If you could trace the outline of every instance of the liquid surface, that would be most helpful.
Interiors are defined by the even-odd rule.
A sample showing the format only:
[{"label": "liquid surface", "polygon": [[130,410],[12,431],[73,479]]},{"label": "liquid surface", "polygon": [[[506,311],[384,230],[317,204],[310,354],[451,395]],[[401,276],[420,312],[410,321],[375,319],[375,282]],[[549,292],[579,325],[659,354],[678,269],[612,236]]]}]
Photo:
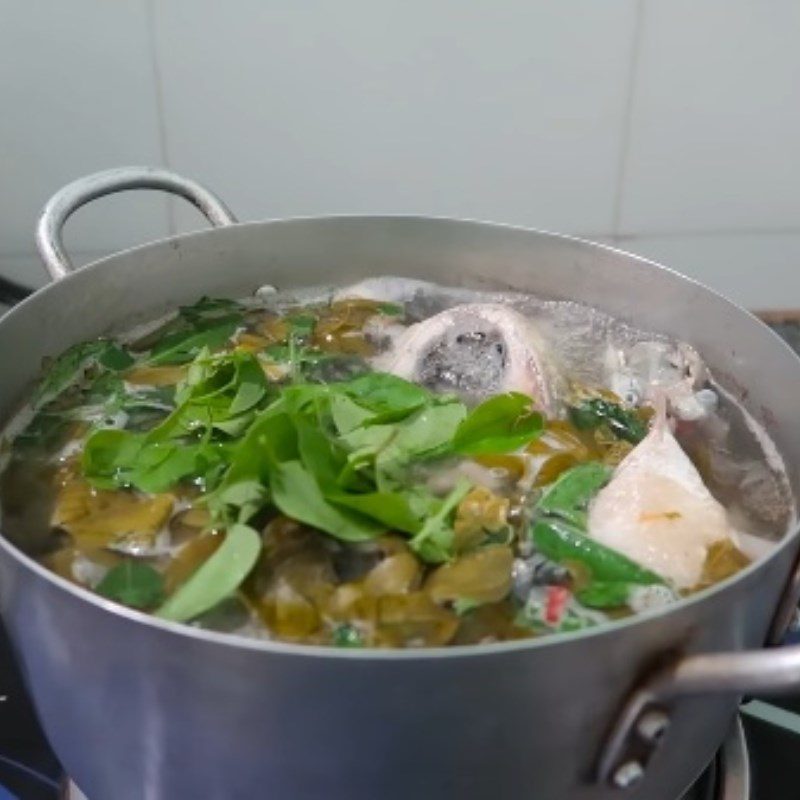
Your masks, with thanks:
[{"label": "liquid surface", "polygon": [[719,387],[693,348],[631,328],[592,308],[520,295],[475,293],[385,277],[345,289],[312,291],[296,296],[268,293],[246,301],[204,300],[127,336],[79,344],[47,365],[30,405],[8,426],[0,488],[3,531],[9,539],[66,579],[125,605],[195,626],[276,640],[346,647],[404,647],[458,645],[567,633],[671,602],[733,575],[779,540],[794,513],[780,458],[758,425]]}]

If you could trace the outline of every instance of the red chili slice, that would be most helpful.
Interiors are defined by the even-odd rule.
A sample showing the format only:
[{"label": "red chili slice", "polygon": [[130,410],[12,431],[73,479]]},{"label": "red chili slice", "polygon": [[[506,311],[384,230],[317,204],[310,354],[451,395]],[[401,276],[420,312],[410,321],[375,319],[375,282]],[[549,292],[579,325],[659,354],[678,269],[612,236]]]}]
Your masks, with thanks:
[{"label": "red chili slice", "polygon": [[545,620],[548,624],[555,625],[559,623],[562,617],[571,593],[567,588],[560,586],[552,586],[547,589],[545,613]]}]

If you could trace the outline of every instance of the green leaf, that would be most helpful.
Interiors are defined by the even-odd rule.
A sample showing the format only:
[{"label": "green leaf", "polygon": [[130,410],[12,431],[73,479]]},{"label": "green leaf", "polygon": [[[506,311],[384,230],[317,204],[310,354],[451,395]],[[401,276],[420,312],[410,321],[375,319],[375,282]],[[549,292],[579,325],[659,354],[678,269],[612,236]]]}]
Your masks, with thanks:
[{"label": "green leaf", "polygon": [[294,423],[297,434],[298,450],[302,464],[315,478],[318,484],[324,488],[336,486],[338,478],[346,463],[346,454],[332,439],[328,437],[317,422],[302,418],[295,418]]},{"label": "green leaf", "polygon": [[570,419],[579,430],[592,430],[603,424],[607,425],[614,435],[623,440],[636,444],[642,440],[647,434],[647,426],[633,411],[627,410],[617,404],[598,398],[593,398],[582,402],[576,406],[570,407],[568,411]]},{"label": "green leaf", "polygon": [[233,524],[228,529],[221,545],[167,600],[155,613],[157,617],[168,620],[183,622],[189,621],[215,606],[237,589],[253,568],[261,550],[261,537],[255,530],[243,524]]},{"label": "green leaf", "polygon": [[365,516],[383,523],[387,528],[411,534],[417,533],[421,528],[423,521],[415,511],[412,500],[406,492],[370,492],[357,494],[339,493],[326,494],[326,498],[333,504],[345,507],[358,512]]},{"label": "green leaf", "polygon": [[452,557],[453,530],[451,518],[454,510],[471,488],[470,481],[462,479],[441,502],[438,509],[428,518],[419,532],[410,540],[409,545],[423,560],[434,563],[445,561]]},{"label": "green leaf", "polygon": [[339,436],[338,440],[351,454],[352,459],[374,458],[397,434],[397,426],[388,424],[386,425],[370,425],[356,428],[346,434]]},{"label": "green leaf", "polygon": [[239,352],[211,355],[204,348],[190,366],[186,378],[176,389],[176,399],[179,405],[166,420],[150,432],[151,440],[166,440],[181,437],[204,430],[214,429],[232,436],[239,436],[248,428],[259,405],[267,399],[269,387],[257,360],[252,354]]},{"label": "green leaf", "polygon": [[118,471],[126,466],[132,465],[142,448],[144,439],[142,435],[114,429],[102,429],[94,432],[86,441],[82,456],[82,468],[84,476],[97,485],[113,486],[116,482]]},{"label": "green leaf", "polygon": [[476,407],[458,427],[453,440],[453,451],[465,455],[472,455],[509,452],[520,448],[541,434],[544,424],[542,415],[533,410],[531,398],[521,393],[511,392],[492,397]]},{"label": "green leaf", "polygon": [[285,412],[286,404],[284,398],[280,398],[258,415],[242,439],[234,445],[229,468],[225,475],[221,489],[243,481],[255,480],[266,486],[269,484],[270,470],[275,463],[299,458],[296,430],[290,416]]},{"label": "green leaf", "polygon": [[360,648],[364,646],[364,641],[362,636],[358,630],[353,626],[348,624],[337,625],[333,632],[332,637],[334,646],[342,648]]},{"label": "green leaf", "polygon": [[330,399],[330,409],[334,424],[339,434],[346,435],[363,426],[374,417],[374,412],[360,405],[343,393],[333,393]]},{"label": "green leaf", "polygon": [[232,336],[243,320],[241,314],[233,314],[227,316],[198,321],[186,330],[179,330],[166,336],[152,349],[149,359],[149,363],[155,365],[184,363],[193,359],[203,348],[216,349],[224,345]]},{"label": "green leaf", "polygon": [[205,501],[213,514],[220,519],[232,518],[238,522],[246,523],[269,502],[269,492],[266,486],[255,480],[245,480],[236,483],[228,484],[222,486],[211,494],[205,496]]},{"label": "green leaf", "polygon": [[354,542],[372,539],[386,531],[386,526],[361,515],[335,506],[326,500],[313,475],[304,468],[300,460],[283,462],[275,465],[270,473],[270,485],[273,501],[282,513],[299,521],[322,530],[341,540]]},{"label": "green leaf", "polygon": [[537,504],[537,509],[540,513],[555,515],[585,530],[586,522],[586,510],[590,501],[611,476],[612,469],[599,462],[587,462],[578,465],[562,473],[554,483],[549,486]]},{"label": "green leaf", "polygon": [[189,477],[202,477],[216,464],[225,459],[226,447],[206,441],[192,444],[150,441],[148,435],[113,429],[101,429],[90,435],[85,443],[82,459],[83,474],[93,485],[103,488],[124,487],[132,486],[142,491],[158,493],[167,490],[183,479]]},{"label": "green leaf", "polygon": [[121,363],[127,354],[112,341],[101,339],[77,344],[69,348],[54,360],[46,370],[45,374],[34,392],[33,401],[35,405],[40,406],[61,394],[65,389],[78,381],[91,364],[106,361],[109,368],[116,369],[113,365]]},{"label": "green leaf", "polygon": [[135,359],[125,350],[119,346],[113,343],[109,343],[109,346],[98,355],[97,359],[100,364],[108,369],[118,372],[126,369],[135,363]]},{"label": "green leaf", "polygon": [[388,373],[372,372],[356,378],[337,387],[375,414],[404,416],[428,403],[433,398],[429,391],[415,384]]},{"label": "green leaf", "polygon": [[537,550],[549,559],[560,564],[574,563],[582,565],[592,578],[592,582],[623,583],[643,585],[663,584],[664,580],[655,573],[640,566],[625,556],[587,536],[577,528],[559,520],[543,520],[533,524],[532,539]]},{"label": "green leaf", "polygon": [[109,570],[94,590],[99,594],[133,608],[144,610],[154,608],[162,601],[164,593],[164,581],[162,575],[152,567],[139,561],[125,560]]},{"label": "green leaf", "polygon": [[422,407],[405,420],[396,425],[394,434],[377,454],[375,462],[378,488],[383,491],[394,488],[405,482],[407,470],[412,461],[431,455],[437,455],[443,450],[448,448],[456,430],[466,415],[466,409],[461,403],[452,402],[444,405]]},{"label": "green leaf", "polygon": [[128,482],[142,491],[156,493],[165,491],[173,487],[182,480],[189,478],[202,478],[215,466],[224,462],[226,451],[225,446],[209,443],[199,443],[191,445],[164,445],[156,443],[143,449],[138,462],[128,474]]}]

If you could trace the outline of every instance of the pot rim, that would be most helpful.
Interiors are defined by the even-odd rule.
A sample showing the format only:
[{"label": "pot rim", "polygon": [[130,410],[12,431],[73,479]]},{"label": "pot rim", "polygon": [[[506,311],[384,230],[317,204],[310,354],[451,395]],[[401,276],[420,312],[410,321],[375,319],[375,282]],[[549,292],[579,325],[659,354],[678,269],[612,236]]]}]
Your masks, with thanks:
[{"label": "pot rim", "polygon": [[[774,551],[750,564],[736,575],[662,608],[647,611],[584,630],[495,643],[436,647],[413,647],[398,649],[366,648],[338,648],[331,646],[294,644],[202,629],[188,624],[167,621],[106,599],[52,572],[29,556],[3,535],[0,516],[0,549],[38,577],[69,593],[76,599],[132,623],[144,624],[165,634],[189,637],[199,642],[279,655],[384,662],[491,656],[570,644],[574,641],[597,637],[648,624],[716,596],[747,580],[792,547],[800,536],[800,523],[796,516],[797,497],[794,488],[790,486],[795,507],[791,521],[782,537],[774,542]],[[800,358],[784,340],[754,314],[706,285],[667,266],[616,247],[575,236],[512,224],[473,219],[400,213],[396,214],[344,214],[296,216],[235,223],[230,225],[166,237],[112,253],[75,269],[62,280],[47,283],[4,315],[7,319],[22,313],[42,295],[55,291],[86,273],[101,269],[107,261],[168,244],[175,246],[186,240],[211,236],[230,229],[323,222],[400,222],[439,223],[487,227],[572,242],[586,249],[599,249],[618,254],[669,274],[674,279],[693,285],[745,315],[772,336],[776,344],[792,355],[800,367]],[[5,319],[0,319],[1,336]]]}]

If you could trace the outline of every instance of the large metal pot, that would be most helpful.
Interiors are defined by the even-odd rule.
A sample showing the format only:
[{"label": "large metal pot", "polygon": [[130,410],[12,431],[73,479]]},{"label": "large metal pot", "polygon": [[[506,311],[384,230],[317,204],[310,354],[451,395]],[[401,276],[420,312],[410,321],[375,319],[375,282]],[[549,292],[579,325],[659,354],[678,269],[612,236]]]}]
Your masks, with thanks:
[{"label": "large metal pot", "polygon": [[[410,798],[610,800],[615,797],[676,799],[696,777],[724,738],[741,693],[800,686],[800,648],[761,650],[770,635],[780,635],[797,594],[792,576],[799,543],[796,529],[773,554],[730,581],[662,611],[571,636],[446,650],[346,651],[250,641],[171,624],[115,606],[54,576],[0,538],[0,597],[2,613],[47,735],[68,772],[91,800],[166,800],[269,797],[290,800],[397,800]],[[0,418],[7,418],[24,395],[44,355],[206,294],[242,296],[267,283],[283,287],[346,282],[380,274],[396,274],[480,288],[510,288],[589,303],[646,328],[692,341],[722,381],[768,427],[788,463],[792,485],[797,488],[800,451],[797,399],[800,395],[800,362],[778,338],[749,314],[698,284],[638,257],[567,237],[475,222],[405,217],[334,217],[238,224],[222,203],[196,185],[161,171],[134,169],[101,174],[67,187],[46,207],[37,238],[54,282],[10,312],[0,323]],[[179,192],[204,210],[218,228],[125,251],[72,273],[60,245],[60,227],[71,211],[94,196],[140,186]]]}]

